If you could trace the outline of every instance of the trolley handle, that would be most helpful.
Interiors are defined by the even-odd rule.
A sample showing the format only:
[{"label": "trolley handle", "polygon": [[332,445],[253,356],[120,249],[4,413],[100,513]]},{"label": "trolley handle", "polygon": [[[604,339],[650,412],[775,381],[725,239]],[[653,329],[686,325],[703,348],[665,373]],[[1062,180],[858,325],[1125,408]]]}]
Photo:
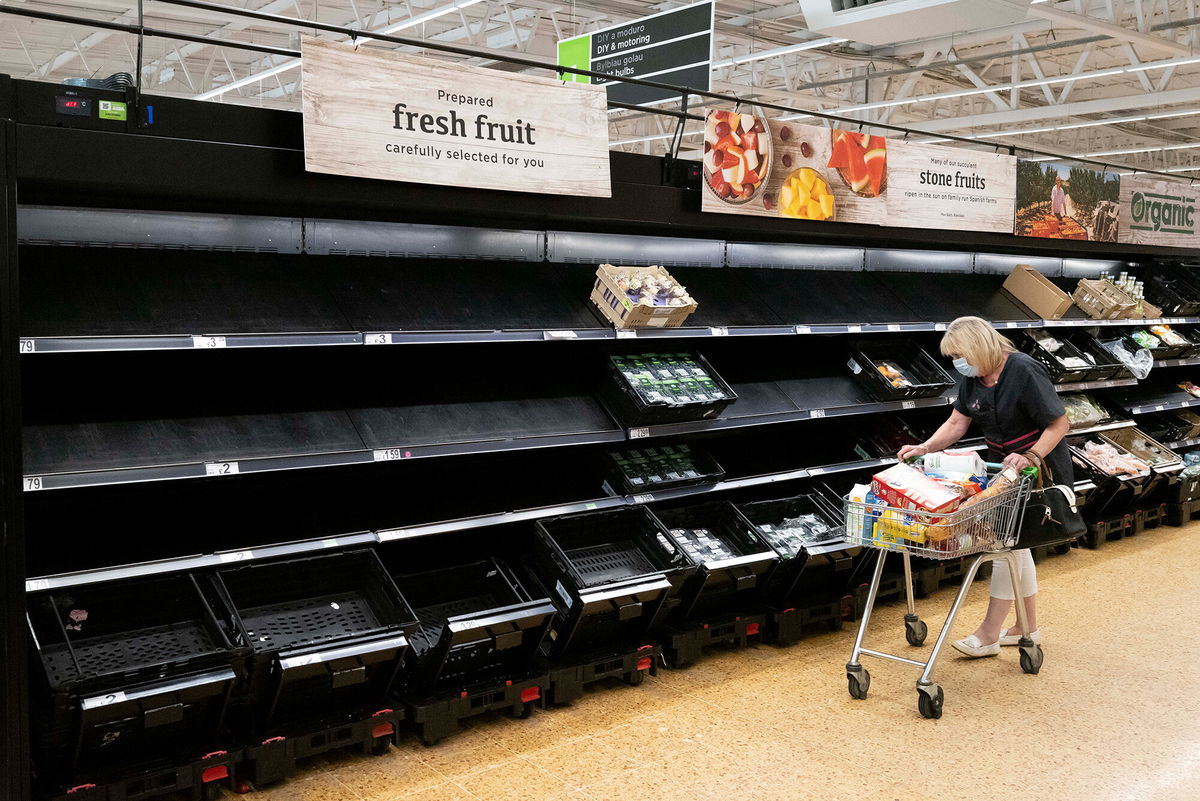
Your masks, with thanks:
[{"label": "trolley handle", "polygon": [[[1038,471],[1037,466],[1032,465],[1020,470],[1020,477],[1036,478]],[[990,470],[998,472],[1006,467],[1003,463],[985,462],[985,466]],[[910,464],[918,463],[923,461],[924,455],[907,457],[903,462]]]}]

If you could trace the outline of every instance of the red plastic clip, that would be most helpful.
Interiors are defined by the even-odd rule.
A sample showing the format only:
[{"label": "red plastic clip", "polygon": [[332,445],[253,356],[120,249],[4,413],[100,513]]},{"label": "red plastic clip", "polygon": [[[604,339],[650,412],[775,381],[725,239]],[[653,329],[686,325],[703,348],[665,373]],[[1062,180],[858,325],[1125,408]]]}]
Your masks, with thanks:
[{"label": "red plastic clip", "polygon": [[93,789],[95,789],[97,785],[89,783],[77,786],[70,789],[67,792],[68,795]]},{"label": "red plastic clip", "polygon": [[740,616],[736,616],[735,618],[735,622],[739,622],[741,621],[741,617]]},{"label": "red plastic clip", "polygon": [[222,750],[206,753],[202,758],[201,756],[201,761],[205,761],[211,759],[215,757],[224,756],[229,752]]},{"label": "red plastic clip", "polygon": [[540,687],[534,686],[522,690],[521,695],[521,702],[526,703],[536,700],[540,698]]},{"label": "red plastic clip", "polygon": [[709,628],[709,624],[705,623],[706,624],[703,624],[702,628],[706,630],[707,629]]},{"label": "red plastic clip", "polygon": [[636,670],[640,671],[647,670],[652,666],[652,659],[649,657],[640,657],[636,664]]},{"label": "red plastic clip", "polygon": [[645,646],[641,646],[636,650],[640,651],[649,650],[653,648],[655,646],[651,645],[643,645]]},{"label": "red plastic clip", "polygon": [[267,745],[277,743],[285,742],[287,738],[283,736],[278,736],[276,737],[268,738],[262,742],[262,745]]},{"label": "red plastic clip", "polygon": [[460,694],[460,698],[464,698],[468,697],[468,692],[464,690]]},{"label": "red plastic clip", "polygon": [[373,713],[372,717],[378,717],[387,714],[391,714],[395,711],[392,709],[383,709]]},{"label": "red plastic clip", "polygon": [[209,768],[202,773],[201,781],[205,784],[229,778],[229,771],[227,766],[222,765]]},{"label": "red plastic clip", "polygon": [[781,613],[786,614],[791,613],[796,611],[797,610],[793,607],[794,608],[789,608],[786,609]]},{"label": "red plastic clip", "polygon": [[506,680],[505,684],[506,688],[508,686],[512,686],[512,681],[510,680]]},{"label": "red plastic clip", "polygon": [[746,628],[746,636],[753,636],[759,634],[760,628],[760,623],[749,623]]},{"label": "red plastic clip", "polygon": [[385,736],[389,736],[395,734],[395,729],[393,723],[382,723],[374,727],[372,731],[372,738],[375,739]]}]

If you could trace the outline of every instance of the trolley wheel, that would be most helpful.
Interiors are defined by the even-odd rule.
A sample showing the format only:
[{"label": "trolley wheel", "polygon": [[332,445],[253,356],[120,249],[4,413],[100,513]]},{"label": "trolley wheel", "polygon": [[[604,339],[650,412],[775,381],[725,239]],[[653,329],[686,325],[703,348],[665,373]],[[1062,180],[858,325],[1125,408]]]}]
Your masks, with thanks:
[{"label": "trolley wheel", "polygon": [[374,739],[369,745],[367,750],[370,755],[379,756],[386,754],[391,744],[392,736],[382,736]]},{"label": "trolley wheel", "polygon": [[534,705],[532,701],[524,702],[520,711],[516,716],[520,719],[527,719],[533,714]]},{"label": "trolley wheel", "polygon": [[639,686],[644,682],[646,671],[640,670],[636,670],[631,673],[626,675],[626,683],[632,686]]},{"label": "trolley wheel", "polygon": [[858,671],[847,671],[848,686],[849,694],[854,698],[861,701],[867,697],[870,684],[870,674],[865,668]]},{"label": "trolley wheel", "polygon": [[1035,675],[1039,673],[1044,660],[1044,654],[1040,645],[1033,645],[1020,647],[1020,664],[1023,671],[1027,674]]},{"label": "trolley wheel", "polygon": [[907,642],[912,646],[919,647],[923,645],[927,636],[928,631],[927,624],[923,621],[918,619],[913,621],[905,620],[905,633]]},{"label": "trolley wheel", "polygon": [[944,697],[943,689],[938,685],[931,685],[927,687],[918,687],[918,705],[921,715],[927,719],[938,719],[942,716]]}]

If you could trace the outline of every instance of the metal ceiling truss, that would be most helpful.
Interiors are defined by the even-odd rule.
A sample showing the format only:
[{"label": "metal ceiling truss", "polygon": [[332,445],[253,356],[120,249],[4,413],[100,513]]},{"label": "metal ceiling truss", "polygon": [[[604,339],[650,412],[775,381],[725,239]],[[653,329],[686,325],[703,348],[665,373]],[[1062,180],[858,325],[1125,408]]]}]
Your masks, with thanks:
[{"label": "metal ceiling truss", "polygon": [[[1123,168],[1181,170],[1200,165],[1200,114],[1183,113],[1200,105],[1200,3],[1196,0],[1058,0],[1034,4],[1024,22],[874,48],[808,31],[796,0],[717,0],[712,90],[737,96],[749,107],[762,103],[841,114],[870,123],[898,125],[929,132],[931,141],[950,135],[974,138],[976,148],[1023,147],[1071,155],[1106,153]],[[557,40],[691,2],[623,0],[239,0],[237,7],[360,31],[359,46],[396,49],[515,72],[525,68],[499,60],[516,55],[552,62]],[[145,38],[141,79],[144,90],[155,93],[293,109],[299,105],[299,71],[294,57],[218,45],[209,40],[251,43],[289,54],[299,48],[297,27],[149,0],[144,0],[146,27],[192,35],[201,41]],[[19,77],[53,81],[135,70],[137,38],[133,33],[0,14],[0,69]],[[659,154],[667,148],[677,120],[642,111],[615,109],[610,115],[610,140],[619,148]],[[25,0],[20,7],[127,25],[137,23],[137,0]],[[469,57],[368,39],[372,32],[470,48],[477,54]],[[720,101],[691,97],[688,111],[696,115]],[[697,121],[685,127],[684,152],[698,144]],[[323,38],[349,39],[336,33],[318,32]]]}]

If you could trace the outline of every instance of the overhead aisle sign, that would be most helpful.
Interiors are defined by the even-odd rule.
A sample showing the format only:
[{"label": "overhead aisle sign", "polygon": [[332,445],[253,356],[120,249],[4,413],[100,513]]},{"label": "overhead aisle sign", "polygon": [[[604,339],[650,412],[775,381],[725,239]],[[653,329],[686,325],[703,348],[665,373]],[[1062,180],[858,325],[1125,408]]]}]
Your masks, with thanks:
[{"label": "overhead aisle sign", "polygon": [[605,92],[599,87],[564,84],[557,79],[513,74],[408,55],[354,48],[309,37],[302,44],[305,165],[308,171],[415,183],[549,194],[611,197]]},{"label": "overhead aisle sign", "polygon": [[[558,42],[558,65],[592,70],[623,78],[643,78],[705,91],[710,90],[710,77],[714,2],[708,1],[642,18]],[[641,105],[678,96],[673,92],[564,72],[564,80],[607,87],[609,101]]]}]

